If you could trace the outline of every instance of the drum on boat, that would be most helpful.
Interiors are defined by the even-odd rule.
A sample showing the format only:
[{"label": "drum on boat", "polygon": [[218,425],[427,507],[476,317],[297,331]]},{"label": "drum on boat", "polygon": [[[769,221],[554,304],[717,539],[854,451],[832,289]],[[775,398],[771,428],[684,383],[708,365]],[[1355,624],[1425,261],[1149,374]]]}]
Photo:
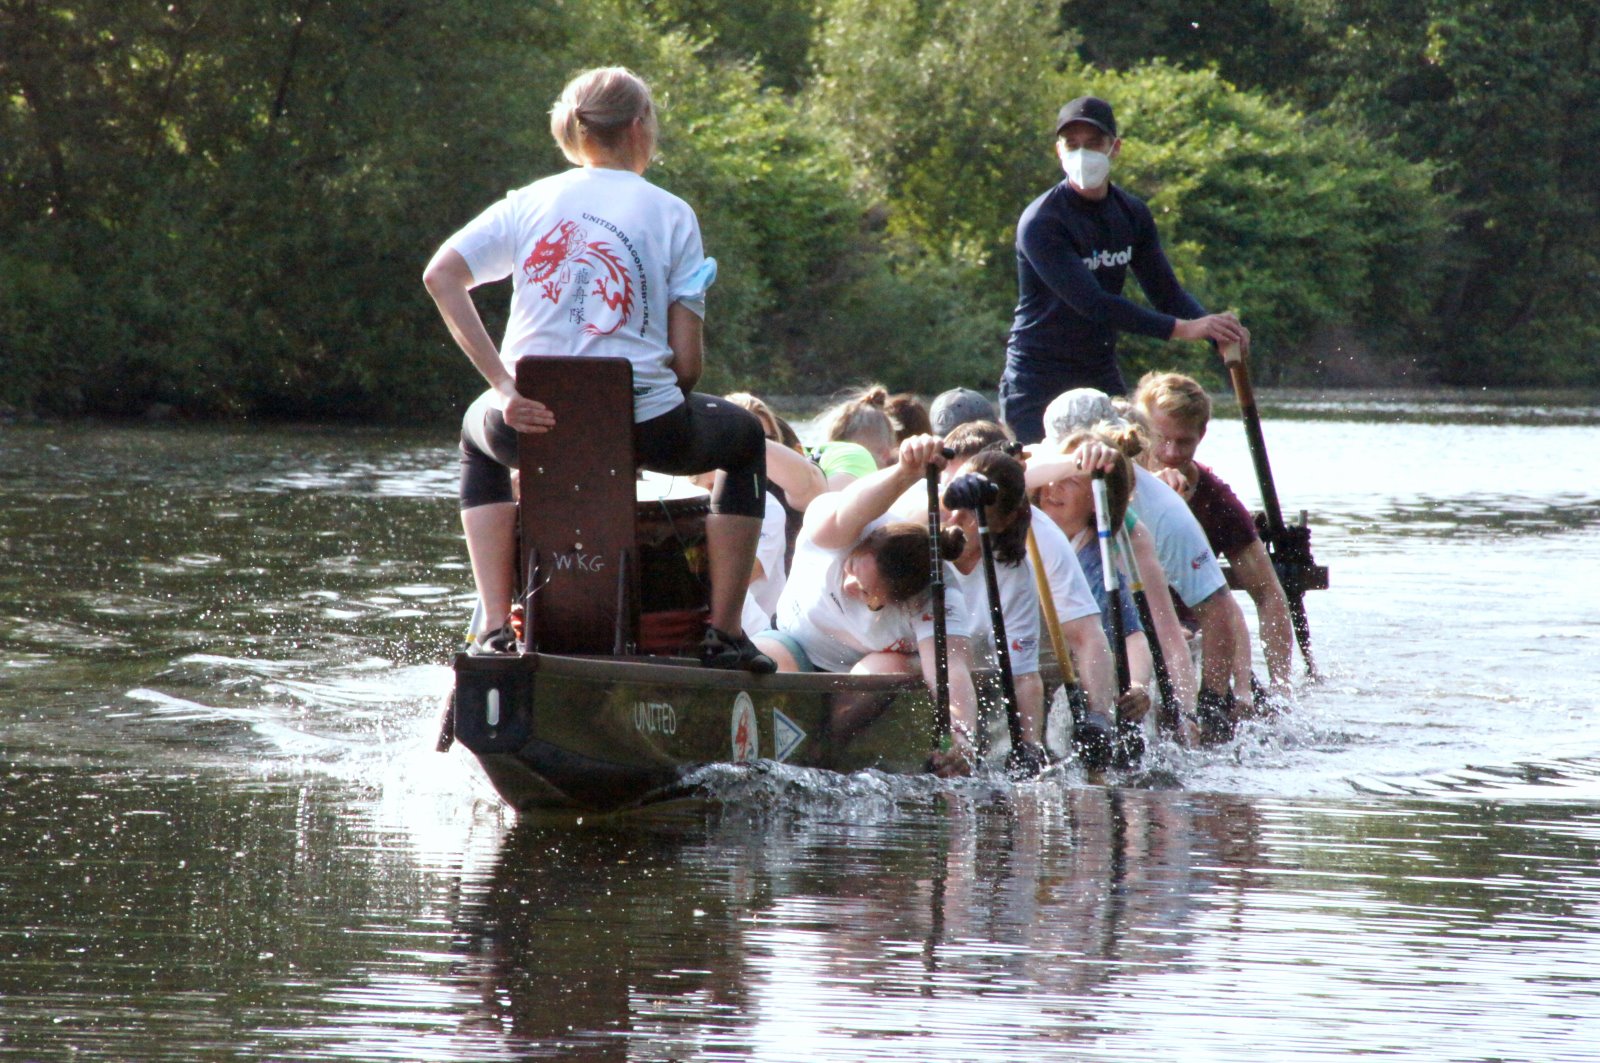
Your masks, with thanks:
[{"label": "drum on boat", "polygon": [[669,477],[645,471],[636,482],[636,533],[639,579],[639,651],[648,654],[684,655],[696,652],[709,615],[710,580],[705,528],[710,509],[710,493],[684,477]]}]

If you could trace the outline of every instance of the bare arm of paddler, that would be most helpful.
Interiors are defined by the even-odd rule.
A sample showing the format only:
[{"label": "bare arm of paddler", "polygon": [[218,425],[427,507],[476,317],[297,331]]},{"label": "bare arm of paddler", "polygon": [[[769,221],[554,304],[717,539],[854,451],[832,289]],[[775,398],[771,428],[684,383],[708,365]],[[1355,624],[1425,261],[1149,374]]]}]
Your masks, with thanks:
[{"label": "bare arm of paddler", "polygon": [[1293,632],[1286,597],[1264,544],[1257,539],[1245,547],[1229,552],[1228,557],[1242,587],[1256,604],[1260,634],[1273,692],[1280,697],[1288,697],[1291,692]]},{"label": "bare arm of paddler", "polygon": [[855,481],[842,490],[821,500],[807,511],[805,533],[817,546],[831,550],[845,550],[857,541],[871,522],[886,513],[906,490],[923,478],[928,464],[944,467],[945,460],[941,453],[942,441],[937,436],[921,435],[907,438],[899,446],[897,463]]},{"label": "bare arm of paddler", "polygon": [[1061,623],[1061,628],[1078,674],[1079,682],[1088,700],[1091,710],[1112,717],[1116,697],[1115,667],[1108,642],[1098,614],[1092,614]]},{"label": "bare arm of paddler", "polygon": [[686,396],[695,390],[703,371],[704,357],[703,321],[700,316],[682,303],[674,302],[668,307],[668,344],[674,353],[670,365],[676,377],[679,388]]},{"label": "bare arm of paddler", "polygon": [[484,326],[470,293],[474,280],[470,267],[460,253],[446,246],[437,251],[424,271],[423,282],[457,344],[500,398],[500,410],[508,426],[520,432],[545,432],[555,424],[554,415],[546,406],[517,392],[514,379],[502,361],[499,351]]},{"label": "bare arm of paddler", "polygon": [[[976,763],[974,740],[977,724],[977,701],[971,674],[971,647],[968,638],[952,635],[947,640],[949,703],[952,734],[951,749],[934,750],[929,757],[934,774],[944,777],[970,775]],[[936,687],[936,659],[934,639],[919,640],[918,647],[924,680],[930,691]]]},{"label": "bare arm of paddler", "polygon": [[1153,657],[1150,651],[1147,633],[1140,631],[1127,635],[1127,644],[1131,680],[1129,692],[1117,697],[1119,719],[1142,719],[1152,704],[1151,695],[1153,672]]},{"label": "bare arm of paddler", "polygon": [[1103,442],[1092,440],[1083,443],[1072,454],[1062,454],[1042,445],[1027,448],[1025,475],[1026,488],[1031,492],[1070,477],[1089,477],[1095,469],[1110,471],[1114,466],[1119,451]]},{"label": "bare arm of paddler", "polygon": [[767,473],[769,481],[781,488],[790,507],[797,511],[805,511],[816,497],[827,490],[827,479],[819,466],[805,456],[775,440],[767,440]]},{"label": "bare arm of paddler", "polygon": [[1021,718],[1024,741],[1037,744],[1042,744],[1042,722],[1044,718],[1044,683],[1039,671],[1014,676],[1014,686]]},{"label": "bare arm of paddler", "polygon": [[1169,585],[1157,554],[1153,538],[1145,524],[1137,523],[1130,534],[1134,554],[1145,589],[1157,637],[1163,652],[1165,662],[1176,691],[1186,740],[1197,739],[1193,723],[1198,684],[1187,637],[1174,607]]}]

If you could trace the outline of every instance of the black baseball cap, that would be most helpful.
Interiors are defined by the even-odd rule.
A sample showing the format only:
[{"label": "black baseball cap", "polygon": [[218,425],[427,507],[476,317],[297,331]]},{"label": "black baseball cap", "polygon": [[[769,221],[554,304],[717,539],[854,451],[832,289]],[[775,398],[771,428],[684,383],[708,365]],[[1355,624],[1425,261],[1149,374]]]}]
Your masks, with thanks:
[{"label": "black baseball cap", "polygon": [[1116,124],[1112,107],[1107,101],[1091,96],[1083,96],[1068,102],[1059,111],[1056,126],[1056,132],[1058,136],[1066,125],[1072,122],[1087,122],[1113,137],[1117,136]]}]

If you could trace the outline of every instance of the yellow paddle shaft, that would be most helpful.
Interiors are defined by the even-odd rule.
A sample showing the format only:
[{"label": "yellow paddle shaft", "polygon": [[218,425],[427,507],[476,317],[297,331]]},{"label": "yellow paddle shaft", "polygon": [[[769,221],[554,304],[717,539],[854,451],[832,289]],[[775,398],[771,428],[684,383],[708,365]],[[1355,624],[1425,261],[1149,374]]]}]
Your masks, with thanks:
[{"label": "yellow paddle shaft", "polygon": [[1030,524],[1027,535],[1027,547],[1031,559],[1041,605],[1063,682],[1069,686],[1078,686],[1078,678],[1061,628],[1050,585],[1038,547],[1034,531]]}]

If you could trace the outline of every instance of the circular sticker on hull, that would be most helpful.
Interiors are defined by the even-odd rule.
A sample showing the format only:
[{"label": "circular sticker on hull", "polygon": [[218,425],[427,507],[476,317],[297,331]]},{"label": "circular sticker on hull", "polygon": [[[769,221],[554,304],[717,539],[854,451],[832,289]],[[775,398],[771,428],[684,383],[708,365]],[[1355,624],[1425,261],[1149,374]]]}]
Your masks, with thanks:
[{"label": "circular sticker on hull", "polygon": [[756,717],[752,700],[747,693],[741,691],[735,699],[731,719],[731,733],[732,761],[736,763],[747,763],[758,759],[759,736]]}]

